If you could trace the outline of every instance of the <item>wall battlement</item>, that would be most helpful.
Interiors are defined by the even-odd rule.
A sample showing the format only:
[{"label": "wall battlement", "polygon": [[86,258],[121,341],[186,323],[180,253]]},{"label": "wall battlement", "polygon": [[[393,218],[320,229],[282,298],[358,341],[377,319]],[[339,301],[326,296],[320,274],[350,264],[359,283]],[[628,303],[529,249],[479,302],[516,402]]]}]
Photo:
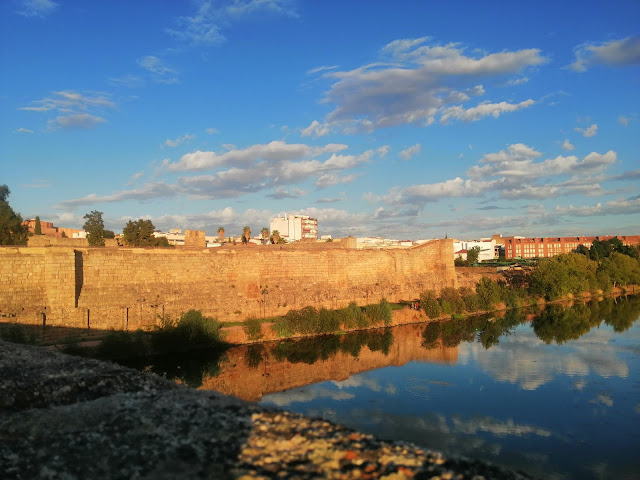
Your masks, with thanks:
[{"label": "wall battlement", "polygon": [[282,249],[257,247],[208,249],[124,248],[32,248],[10,247],[0,248],[0,317],[25,323],[101,328],[132,329],[155,325],[163,315],[177,316],[191,308],[225,321],[280,315],[305,306],[341,308],[353,301],[361,305],[378,302],[382,297],[392,302],[415,299],[424,288],[439,290],[445,286],[456,286],[457,282],[453,264],[452,240],[436,240],[421,246],[404,250],[360,250],[345,248]]}]

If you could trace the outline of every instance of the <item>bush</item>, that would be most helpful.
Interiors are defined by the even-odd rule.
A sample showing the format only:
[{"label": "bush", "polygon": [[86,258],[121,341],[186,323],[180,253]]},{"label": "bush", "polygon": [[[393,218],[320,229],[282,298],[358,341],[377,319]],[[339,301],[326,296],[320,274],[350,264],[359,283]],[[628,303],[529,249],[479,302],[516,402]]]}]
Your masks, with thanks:
[{"label": "bush", "polygon": [[0,325],[0,339],[8,342],[24,344],[34,344],[38,341],[34,330],[28,332],[25,326],[16,323],[12,323],[7,325]]},{"label": "bush", "polygon": [[215,319],[203,316],[201,312],[197,310],[191,310],[182,314],[179,320],[176,322],[168,318],[163,320],[160,328],[155,333],[152,338],[152,343],[156,350],[163,351],[178,351],[196,348],[212,347],[222,343],[222,339],[220,330],[221,326],[219,322]]},{"label": "bush", "polygon": [[354,302],[352,302],[344,309],[342,309],[342,314],[343,326],[345,329],[360,328],[365,328],[369,326],[369,321],[367,317],[360,307]]},{"label": "bush", "polygon": [[246,335],[249,340],[257,340],[263,337],[261,325],[262,325],[260,320],[254,317],[249,317],[244,322],[243,329]]},{"label": "bush", "polygon": [[452,287],[444,287],[440,293],[440,303],[443,313],[451,315],[460,313],[464,310],[465,306],[459,291]]},{"label": "bush", "polygon": [[132,333],[127,331],[111,331],[103,338],[97,347],[95,355],[100,358],[112,359],[119,358],[125,358],[148,355],[150,349],[149,344],[142,330],[138,330]]},{"label": "bush", "polygon": [[277,337],[284,338],[291,337],[296,332],[292,328],[286,317],[279,317],[275,322],[272,327],[276,333]]},{"label": "bush", "polygon": [[535,295],[543,296],[549,301],[568,294],[578,294],[590,290],[598,285],[596,275],[597,263],[578,253],[570,253],[561,255],[548,259],[541,260],[538,266],[530,275],[529,286],[529,292]]},{"label": "bush", "polygon": [[318,333],[332,333],[338,331],[340,328],[340,316],[339,312],[326,309],[327,308],[321,308],[318,312]]},{"label": "bush", "polygon": [[365,307],[364,311],[369,320],[370,325],[378,325],[383,324],[386,326],[390,324],[392,320],[392,311],[391,306],[384,298],[377,304],[369,305]]},{"label": "bush", "polygon": [[479,298],[475,291],[468,287],[460,287],[460,295],[463,301],[464,305],[464,310],[468,312],[474,312],[479,310],[479,304],[480,306]]},{"label": "bush", "polygon": [[499,285],[486,277],[482,277],[480,281],[476,285],[476,290],[478,297],[478,305],[481,310],[491,310],[495,304],[501,301],[501,291]]},{"label": "bush", "polygon": [[441,313],[441,309],[440,305],[437,300],[435,293],[431,290],[426,290],[420,294],[420,304],[423,309],[428,317],[433,319],[438,317]]}]

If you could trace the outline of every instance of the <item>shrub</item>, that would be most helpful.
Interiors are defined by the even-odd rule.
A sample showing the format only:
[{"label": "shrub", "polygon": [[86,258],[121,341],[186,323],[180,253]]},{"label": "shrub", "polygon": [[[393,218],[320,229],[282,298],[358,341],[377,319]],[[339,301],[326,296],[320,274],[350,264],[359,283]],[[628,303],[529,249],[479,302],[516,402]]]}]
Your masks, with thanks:
[{"label": "shrub", "polygon": [[384,324],[385,326],[390,324],[392,319],[392,310],[390,305],[384,298],[377,304],[375,304],[366,306],[364,310],[366,315],[368,317],[370,325],[375,325]]},{"label": "shrub", "polygon": [[249,340],[255,340],[259,339],[263,337],[261,326],[262,325],[260,320],[254,317],[249,317],[244,322],[243,329]]},{"label": "shrub", "polygon": [[275,322],[272,327],[276,333],[277,337],[284,338],[291,337],[295,333],[286,317],[279,317]]},{"label": "shrub", "polygon": [[204,317],[200,311],[196,310],[191,310],[182,314],[179,320],[175,322],[169,318],[163,319],[161,326],[153,336],[153,346],[160,351],[177,351],[195,348],[213,347],[221,343],[222,339],[220,330],[221,326],[217,320],[209,317]]},{"label": "shrub", "polygon": [[327,308],[321,308],[318,312],[318,333],[332,333],[338,331],[340,328],[340,316],[339,312],[326,309]]},{"label": "shrub", "polygon": [[441,311],[441,307],[437,300],[435,293],[431,290],[425,290],[420,296],[420,304],[429,318],[436,318],[440,315]]},{"label": "shrub", "polygon": [[360,307],[354,302],[351,302],[346,309],[343,309],[342,318],[343,316],[343,325],[345,329],[356,328],[365,328],[369,326],[369,321],[367,317]]},{"label": "shrub", "polygon": [[142,330],[138,330],[132,333],[127,331],[111,331],[102,339],[96,349],[95,355],[100,358],[114,359],[117,358],[126,358],[139,356],[143,356],[149,353],[149,345]]},{"label": "shrub", "polygon": [[36,335],[33,330],[29,332],[25,326],[15,323],[11,323],[11,324],[0,326],[0,339],[4,340],[8,342],[24,344],[35,344],[37,341]]},{"label": "shrub", "polygon": [[474,312],[480,309],[479,306],[480,305],[479,298],[475,291],[468,287],[460,287],[460,295],[463,301],[465,311],[470,312]]},{"label": "shrub", "polygon": [[318,313],[316,309],[310,305],[299,310],[291,310],[284,316],[292,332],[303,334],[317,334],[319,329],[318,322]]},{"label": "shrub", "polygon": [[443,312],[450,315],[460,313],[464,310],[465,305],[459,292],[455,288],[451,287],[444,287],[440,293],[440,304]]},{"label": "shrub", "polygon": [[491,310],[495,304],[501,301],[501,291],[499,285],[486,277],[482,277],[480,281],[476,285],[476,290],[478,297],[479,308],[482,310]]}]

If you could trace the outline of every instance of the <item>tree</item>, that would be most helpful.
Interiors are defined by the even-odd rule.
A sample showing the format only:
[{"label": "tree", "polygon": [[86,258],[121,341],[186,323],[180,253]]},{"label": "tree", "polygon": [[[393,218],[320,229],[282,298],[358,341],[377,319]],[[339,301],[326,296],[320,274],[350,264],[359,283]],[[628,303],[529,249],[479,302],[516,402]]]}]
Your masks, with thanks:
[{"label": "tree", "polygon": [[131,246],[153,246],[166,245],[167,241],[165,237],[163,242],[160,238],[156,238],[153,234],[155,230],[153,223],[149,220],[140,219],[136,221],[129,221],[123,230],[123,238],[126,243]]},{"label": "tree", "polygon": [[604,260],[598,270],[608,276],[614,287],[617,285],[621,285],[640,284],[640,265],[637,260],[629,256],[614,251],[609,257]]},{"label": "tree", "polygon": [[68,237],[65,231],[63,230],[61,234],[61,238],[68,238]]},{"label": "tree", "polygon": [[41,224],[40,217],[38,216],[37,215],[35,221],[36,219],[34,230],[34,235],[42,235]]},{"label": "tree", "polygon": [[7,200],[10,194],[10,191],[7,185],[0,185],[0,245],[15,245],[26,244],[28,235],[27,230],[22,224],[22,217],[11,208]]},{"label": "tree", "polygon": [[114,232],[110,230],[104,230],[103,238],[108,239],[114,239],[115,237],[115,232]]},{"label": "tree", "polygon": [[467,251],[467,262],[468,266],[470,266],[478,262],[479,255],[481,250],[480,246],[475,246],[473,247]]},{"label": "tree", "polygon": [[268,228],[266,227],[264,227],[261,231],[262,244],[264,245],[268,240],[269,238],[270,232]]},{"label": "tree", "polygon": [[224,227],[220,226],[217,230],[218,237],[219,239],[219,243],[223,243],[225,230]]},{"label": "tree", "polygon": [[280,243],[280,234],[278,230],[274,230],[271,234],[271,242],[272,244],[276,244]]},{"label": "tree", "polygon": [[251,230],[249,226],[245,226],[243,229],[242,234],[242,243],[246,245],[247,244],[248,244],[251,237]]},{"label": "tree", "polygon": [[87,233],[88,242],[90,246],[105,246],[104,237],[104,222],[102,218],[103,212],[95,211],[95,210],[83,216],[86,221],[83,228]]}]

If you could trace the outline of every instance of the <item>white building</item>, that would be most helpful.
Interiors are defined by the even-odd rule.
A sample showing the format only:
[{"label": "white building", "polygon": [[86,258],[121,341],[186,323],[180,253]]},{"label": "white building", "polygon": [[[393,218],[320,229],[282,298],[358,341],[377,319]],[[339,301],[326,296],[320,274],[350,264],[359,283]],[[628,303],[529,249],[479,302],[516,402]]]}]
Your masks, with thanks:
[{"label": "white building", "polygon": [[[480,248],[478,262],[482,262],[484,260],[492,260],[497,257],[495,256],[496,239],[481,239],[476,241],[462,241],[454,240],[453,246],[454,252],[454,258],[460,256],[464,259],[466,259],[466,252],[476,246]],[[464,251],[464,254],[460,253]]]},{"label": "white building", "polygon": [[270,226],[271,234],[275,230],[279,231],[280,236],[289,241],[295,241],[305,239],[310,239],[317,240],[318,236],[318,224],[317,219],[305,215],[285,214],[281,216],[276,217],[271,221]]}]

